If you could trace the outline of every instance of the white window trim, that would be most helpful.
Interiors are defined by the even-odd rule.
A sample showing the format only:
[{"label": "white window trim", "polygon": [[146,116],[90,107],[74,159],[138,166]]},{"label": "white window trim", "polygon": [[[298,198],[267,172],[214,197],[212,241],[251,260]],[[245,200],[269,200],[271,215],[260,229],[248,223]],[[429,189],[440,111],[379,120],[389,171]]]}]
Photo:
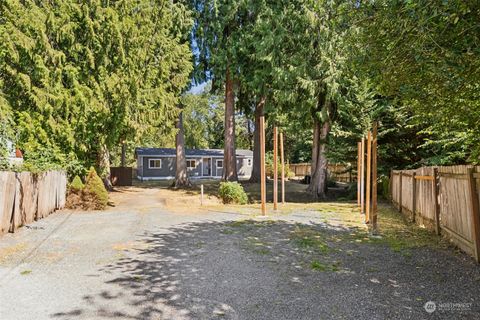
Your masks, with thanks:
[{"label": "white window trim", "polygon": [[[149,158],[148,161],[148,168],[151,169],[162,169],[163,163],[163,159],[159,158]],[[156,160],[160,161],[160,166],[158,167],[152,167],[151,165],[151,161],[156,161]]]},{"label": "white window trim", "polygon": [[[223,159],[216,159],[216,168],[219,169],[223,169]],[[220,167],[218,166],[218,162],[221,161],[222,162],[222,166]]]},{"label": "white window trim", "polygon": [[[186,159],[187,165],[187,170],[192,170],[196,168],[197,168],[197,160],[195,159]],[[192,167],[188,165],[188,161],[192,161],[194,162],[194,166]]]}]

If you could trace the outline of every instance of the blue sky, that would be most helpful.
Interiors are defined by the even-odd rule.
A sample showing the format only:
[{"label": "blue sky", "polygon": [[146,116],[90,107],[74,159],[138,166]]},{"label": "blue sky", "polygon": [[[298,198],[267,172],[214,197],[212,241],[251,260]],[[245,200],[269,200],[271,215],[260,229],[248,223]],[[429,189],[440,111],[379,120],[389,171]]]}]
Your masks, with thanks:
[{"label": "blue sky", "polygon": [[203,92],[207,83],[208,82],[203,82],[205,83],[202,83],[192,87],[187,93],[195,94],[199,94]]}]

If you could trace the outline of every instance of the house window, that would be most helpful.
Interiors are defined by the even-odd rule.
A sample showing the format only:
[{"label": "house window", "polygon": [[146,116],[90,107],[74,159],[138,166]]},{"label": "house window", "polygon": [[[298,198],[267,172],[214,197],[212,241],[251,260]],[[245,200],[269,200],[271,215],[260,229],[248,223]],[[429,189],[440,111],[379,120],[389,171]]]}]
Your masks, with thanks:
[{"label": "house window", "polygon": [[216,164],[218,169],[223,169],[223,160],[217,160]]},{"label": "house window", "polygon": [[247,160],[247,166],[250,167],[252,166],[252,160],[253,159],[249,158],[245,160]]},{"label": "house window", "polygon": [[160,159],[149,159],[149,169],[161,169],[162,167],[162,160]]},{"label": "house window", "polygon": [[196,160],[186,160],[187,166],[188,169],[192,169],[196,168]]}]

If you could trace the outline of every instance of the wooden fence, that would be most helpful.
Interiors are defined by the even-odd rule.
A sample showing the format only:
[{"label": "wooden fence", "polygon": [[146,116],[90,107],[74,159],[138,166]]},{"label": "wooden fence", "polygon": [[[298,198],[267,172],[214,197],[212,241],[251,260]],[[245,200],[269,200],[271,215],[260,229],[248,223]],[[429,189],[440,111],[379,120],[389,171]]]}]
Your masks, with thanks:
[{"label": "wooden fence", "polygon": [[66,200],[67,182],[67,178],[65,172],[59,171],[52,171],[36,174],[28,172],[12,172],[0,171],[0,235],[9,232],[14,232],[23,225],[31,223],[35,220],[44,218],[57,209],[63,208]]},{"label": "wooden fence", "polygon": [[110,179],[113,186],[132,186],[133,180],[133,168],[131,167],[111,167],[110,170],[111,170],[111,174]]},{"label": "wooden fence", "polygon": [[445,235],[462,250],[473,256],[480,262],[480,213],[479,209],[480,173],[480,166],[455,166],[441,167],[425,167],[415,170],[391,171],[390,188],[392,201],[396,207],[412,221],[426,228]]},{"label": "wooden fence", "polygon": [[[353,173],[352,167],[347,165],[341,164],[328,164],[328,172],[331,178],[336,181],[343,182],[353,182],[356,178],[356,174]],[[300,163],[298,164],[289,164],[290,170],[297,176],[303,176],[311,174],[311,163]]]}]

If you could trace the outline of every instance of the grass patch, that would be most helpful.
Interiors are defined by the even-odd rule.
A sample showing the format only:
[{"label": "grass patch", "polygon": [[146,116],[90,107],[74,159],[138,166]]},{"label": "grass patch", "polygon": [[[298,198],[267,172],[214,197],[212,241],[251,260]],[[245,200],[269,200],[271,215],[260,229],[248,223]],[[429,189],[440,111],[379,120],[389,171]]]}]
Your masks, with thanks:
[{"label": "grass patch", "polygon": [[252,251],[257,254],[262,255],[267,255],[271,253],[270,249],[269,248],[270,244],[266,242],[261,241],[258,237],[254,237],[250,236],[250,237],[245,238],[246,244],[246,249]]},{"label": "grass patch", "polygon": [[379,227],[379,233],[382,238],[378,240],[374,238],[370,240],[375,243],[386,243],[394,252],[402,252],[409,249],[423,247],[445,247],[448,243],[433,232],[422,228],[413,223],[407,222],[403,216],[390,207],[381,207],[378,214],[379,219],[378,223]]},{"label": "grass patch", "polygon": [[327,271],[335,272],[339,270],[338,264],[336,263],[330,265],[330,264],[323,263],[317,260],[313,260],[310,264],[310,267],[312,270],[324,272],[329,272]]},{"label": "grass patch", "polygon": [[303,249],[312,250],[325,254],[329,252],[330,248],[324,239],[323,235],[319,232],[311,228],[305,227],[301,227],[297,225],[290,235],[290,239],[294,244]]},{"label": "grass patch", "polygon": [[255,248],[257,249],[253,249],[253,252],[257,253],[255,254],[263,255],[267,255],[271,253],[271,251],[269,249],[265,248]]},{"label": "grass patch", "polygon": [[360,229],[356,229],[349,233],[344,235],[335,236],[335,241],[347,241],[360,244],[374,244],[387,245],[392,251],[400,253],[408,257],[411,249],[423,247],[444,247],[448,246],[448,242],[438,236],[433,232],[422,228],[413,223],[407,221],[403,216],[388,205],[383,205],[379,207],[378,218],[378,236],[374,236],[365,231]]},{"label": "grass patch", "polygon": [[27,275],[31,273],[33,271],[29,270],[24,270],[19,273],[22,275]]}]

